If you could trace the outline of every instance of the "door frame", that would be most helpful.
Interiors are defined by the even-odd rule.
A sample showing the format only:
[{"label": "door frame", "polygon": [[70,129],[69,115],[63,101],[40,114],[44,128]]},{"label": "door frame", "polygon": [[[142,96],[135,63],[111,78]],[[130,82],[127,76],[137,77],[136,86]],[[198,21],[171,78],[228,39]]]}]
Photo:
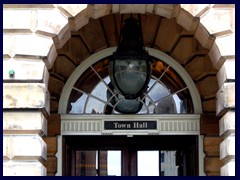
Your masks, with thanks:
[{"label": "door frame", "polygon": [[[153,135],[198,135],[198,148],[199,176],[205,176],[204,169],[204,159],[205,155],[203,151],[203,135],[200,135],[200,115],[192,114],[172,114],[167,115],[151,115],[147,116],[139,115],[61,115],[61,135],[58,136],[58,151],[56,155],[58,161],[57,164],[57,171],[56,176],[62,176],[62,160],[63,140],[62,136],[65,135],[112,135],[110,136],[118,135],[122,135],[130,137],[137,135],[146,135],[144,136]],[[146,129],[140,130],[105,130],[103,125],[105,121],[126,121],[129,120],[139,120],[137,121],[145,120],[143,121],[153,120],[157,122],[157,129],[151,130]]]},{"label": "door frame", "polygon": [[[158,135],[144,136],[146,135],[129,137],[121,135],[122,136],[101,136],[97,135],[95,136],[89,135],[75,136],[69,135],[71,136],[63,136],[63,149],[64,153],[62,166],[64,175],[71,174],[75,175],[76,159],[74,152],[78,151],[107,150],[117,150],[121,151],[121,172],[122,176],[136,176],[138,173],[138,155],[137,157],[138,151],[159,151],[159,157],[160,159],[160,153],[164,151],[176,151],[181,152],[180,159],[177,163],[181,163],[180,169],[180,175],[194,176],[198,176],[198,139],[196,135],[180,135],[182,136],[174,135]],[[160,176],[161,168],[161,163],[159,158],[159,173]],[[67,149],[70,149],[70,153],[65,153]],[[67,167],[69,165],[72,167]],[[158,142],[157,144],[154,142]]]}]

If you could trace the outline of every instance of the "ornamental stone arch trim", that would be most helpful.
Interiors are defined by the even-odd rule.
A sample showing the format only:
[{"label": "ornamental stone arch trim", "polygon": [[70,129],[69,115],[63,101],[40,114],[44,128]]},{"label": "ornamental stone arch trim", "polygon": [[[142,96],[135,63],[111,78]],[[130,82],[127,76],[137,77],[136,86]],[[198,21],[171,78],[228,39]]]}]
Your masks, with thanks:
[{"label": "ornamental stone arch trim", "polygon": [[[148,4],[63,4],[4,4],[3,7],[3,75],[3,111],[4,120],[3,124],[4,136],[3,146],[4,168],[4,174],[7,175],[28,173],[30,165],[26,165],[25,159],[38,160],[30,166],[39,175],[47,175],[46,169],[42,162],[47,159],[46,154],[52,154],[47,158],[53,160],[47,166],[48,171],[54,163],[54,151],[50,152],[46,150],[46,144],[43,140],[43,136],[47,134],[47,118],[49,122],[50,107],[48,87],[49,77],[49,71],[52,67],[58,55],[57,50],[63,47],[66,42],[71,38],[71,31],[76,31],[88,24],[90,19],[96,19],[111,14],[118,13],[123,14],[130,13],[153,14],[161,16],[168,19],[175,18],[178,25],[189,31],[193,32],[194,36],[203,47],[209,50],[208,56],[217,72],[217,81],[218,87],[216,105],[216,116],[213,118],[219,120],[219,134],[222,138],[206,137],[204,141],[205,150],[208,156],[205,159],[205,172],[209,175],[218,175],[218,169],[214,169],[208,164],[215,163],[221,167],[221,175],[235,175],[235,154],[232,150],[235,145],[235,36],[235,5],[231,4],[180,4],[176,5]],[[30,139],[34,139],[33,141],[38,149],[34,152],[24,153],[25,143]],[[221,162],[216,158],[210,158],[213,156],[217,157],[216,153],[208,150],[208,145],[213,143],[218,147],[220,143],[220,156]],[[14,168],[14,163],[18,163],[22,167],[27,171],[20,171]],[[28,126],[29,122],[33,120],[37,122],[37,126]],[[45,140],[48,143],[55,142],[53,137]],[[16,143],[20,139],[22,143],[19,147]],[[15,145],[19,149],[10,149]],[[13,75],[8,71],[13,70]],[[16,122],[16,117],[21,120]],[[54,171],[47,173],[54,174]],[[14,160],[10,164],[10,160]]]}]

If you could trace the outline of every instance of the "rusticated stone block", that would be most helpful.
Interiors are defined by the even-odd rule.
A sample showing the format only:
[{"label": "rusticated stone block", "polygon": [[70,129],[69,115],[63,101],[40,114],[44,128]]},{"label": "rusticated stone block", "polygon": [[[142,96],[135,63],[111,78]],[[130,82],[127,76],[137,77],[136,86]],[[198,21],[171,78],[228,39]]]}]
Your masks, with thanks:
[{"label": "rusticated stone block", "polygon": [[144,4],[120,4],[120,13],[139,13],[143,14],[145,13],[146,5]]},{"label": "rusticated stone block", "polygon": [[34,24],[34,20],[35,21],[37,20],[32,17],[32,10],[28,9],[14,9],[16,10],[10,9],[4,9],[3,12],[3,28],[5,33],[31,33]]},{"label": "rusticated stone block", "polygon": [[165,17],[169,19],[173,17],[175,17],[173,16],[177,13],[175,12],[177,9],[177,5],[171,4],[156,4],[154,7],[154,12],[158,15]]},{"label": "rusticated stone block", "polygon": [[206,157],[204,160],[204,169],[207,176],[219,176],[220,174],[220,167],[222,166],[222,162],[221,162],[219,157]]},{"label": "rusticated stone block", "polygon": [[223,112],[230,108],[235,108],[235,83],[224,83],[220,89],[218,90],[217,95],[217,104],[216,115],[218,116],[222,114],[221,112]]},{"label": "rusticated stone block", "polygon": [[46,85],[42,83],[3,83],[3,108],[9,109],[16,108],[28,108],[45,109],[49,114],[49,94],[47,90]]},{"label": "rusticated stone block", "polygon": [[3,162],[3,176],[45,176],[47,175],[47,171],[46,167],[43,166],[40,162],[34,161],[27,161],[29,162],[23,161],[5,161],[7,162]]},{"label": "rusticated stone block", "polygon": [[112,8],[112,5],[110,4],[89,4],[87,8],[87,9],[89,16],[90,17],[94,19],[96,19],[106,15],[110,13]]},{"label": "rusticated stone block", "polygon": [[[49,77],[49,74],[47,69],[45,66],[44,62],[42,60],[36,61],[38,60],[24,59],[9,59],[11,60],[7,60],[3,61],[3,80],[12,81],[27,81],[42,82],[46,84],[47,85]],[[9,74],[9,73],[10,70],[14,70],[14,75],[12,78]]]},{"label": "rusticated stone block", "polygon": [[207,156],[219,156],[220,142],[221,144],[222,138],[220,137],[209,137],[205,136],[204,139],[204,152],[205,152]]},{"label": "rusticated stone block", "polygon": [[223,140],[220,145],[220,159],[224,161],[224,162],[228,161],[232,159],[235,159],[235,134],[232,134],[230,135]]},{"label": "rusticated stone block", "polygon": [[43,140],[39,135],[4,135],[5,141],[7,143],[4,143],[5,147],[2,148],[5,149],[7,158],[11,160],[20,160],[37,161],[44,162],[47,158],[47,149],[46,144]]},{"label": "rusticated stone block", "polygon": [[57,152],[57,137],[45,137],[44,140],[46,142],[47,146],[47,154],[49,155],[53,155],[54,156]]},{"label": "rusticated stone block", "polygon": [[200,21],[202,23],[209,33],[209,34],[213,34],[216,36],[221,35],[225,35],[233,32],[234,30],[234,24],[231,23],[234,23],[232,12],[235,9],[216,8],[212,8],[203,16],[202,17]]},{"label": "rusticated stone block", "polygon": [[231,81],[235,81],[235,59],[228,59],[224,62],[223,66],[222,66],[217,74],[218,84],[220,88],[223,84],[224,83]]},{"label": "rusticated stone block", "polygon": [[46,164],[47,170],[47,174],[48,176],[52,175],[52,176],[56,174],[57,170],[57,158],[53,156],[48,156],[47,163]]},{"label": "rusticated stone block", "polygon": [[214,136],[219,135],[219,120],[217,119],[215,114],[213,113],[211,114],[202,114],[200,120],[200,134],[206,135],[209,136]]},{"label": "rusticated stone block", "polygon": [[67,18],[57,10],[55,9],[38,9],[37,12],[37,16],[38,22],[36,28],[36,33],[51,37],[58,35],[61,30],[68,22]]},{"label": "rusticated stone block", "polygon": [[209,56],[213,64],[213,65],[216,69],[220,69],[223,64],[227,58],[228,59],[235,58],[235,33],[233,33],[230,35],[217,37],[210,51],[209,52]]},{"label": "rusticated stone block", "polygon": [[235,159],[232,160],[223,166],[221,168],[221,176],[235,176]]},{"label": "rusticated stone block", "polygon": [[41,135],[39,136],[46,135],[47,135],[47,121],[43,114],[39,111],[33,112],[11,112],[7,111],[9,112],[3,112],[3,130],[5,135],[6,133],[13,134],[17,134],[21,133],[22,134],[31,134],[35,133]]},{"label": "rusticated stone block", "polygon": [[220,125],[220,134],[221,136],[225,134],[228,134],[232,132],[235,132],[235,111],[228,111],[220,120],[219,127]]},{"label": "rusticated stone block", "polygon": [[59,135],[61,130],[61,128],[60,130],[61,124],[60,115],[58,114],[51,114],[48,119],[48,135]]},{"label": "rusticated stone block", "polygon": [[190,13],[186,11],[182,9],[181,9],[179,14],[177,15],[176,20],[177,18],[177,23],[186,29],[186,30],[191,31],[195,31],[197,26],[199,22],[198,18],[196,18],[190,14],[188,14]]}]

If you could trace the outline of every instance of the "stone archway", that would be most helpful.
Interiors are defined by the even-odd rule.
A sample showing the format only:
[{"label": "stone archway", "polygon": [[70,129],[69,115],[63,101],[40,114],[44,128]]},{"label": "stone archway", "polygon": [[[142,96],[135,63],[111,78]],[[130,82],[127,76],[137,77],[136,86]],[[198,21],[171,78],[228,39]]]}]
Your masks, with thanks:
[{"label": "stone archway", "polygon": [[[232,71],[235,65],[235,27],[234,20],[235,9],[234,5],[208,5],[204,4],[198,5],[191,4],[177,5],[132,5],[117,4],[97,5],[4,5],[3,24],[4,33],[3,38],[3,46],[4,66],[3,70],[4,88],[3,96],[4,104],[4,139],[3,143],[4,171],[5,175],[9,175],[14,173],[18,175],[22,173],[28,172],[28,168],[36,170],[38,175],[46,175],[46,170],[43,165],[48,153],[47,167],[49,175],[54,173],[56,169],[56,136],[58,133],[58,115],[50,112],[50,101],[51,103],[51,110],[55,108],[54,99],[51,97],[49,102],[48,84],[52,84],[51,77],[49,82],[49,71],[50,73],[50,78],[53,74],[51,70],[58,58],[59,49],[64,49],[71,36],[71,32],[76,32],[87,24],[91,24],[92,19],[98,19],[109,14],[125,14],[130,13],[153,14],[169,19],[174,18],[177,25],[191,32],[191,38],[197,40],[203,49],[207,49],[210,64],[215,70],[212,77],[204,78],[204,72],[199,77],[192,71],[192,77],[196,76],[203,80],[199,85],[199,90],[205,100],[202,104],[203,108],[209,108],[211,113],[202,114],[202,133],[207,135],[204,142],[206,156],[205,161],[205,171],[207,175],[215,175],[219,174],[219,167],[221,166],[221,175],[235,175],[231,168],[235,166],[235,153],[228,147],[235,146],[235,72]],[[28,152],[25,145],[28,140],[32,140],[36,145],[34,151]],[[193,65],[188,65],[189,73],[191,73],[192,67],[197,66],[203,67],[200,57]],[[220,120],[219,132],[207,128],[216,126],[217,121]],[[216,89],[208,89],[207,84],[216,83]],[[42,136],[47,134],[46,124],[48,123],[48,134],[50,136],[43,141]],[[189,41],[183,38],[179,45],[180,47]],[[19,167],[23,167],[27,170],[19,172]],[[216,163],[219,165],[216,169],[211,165]],[[209,92],[214,93],[213,97],[208,95]],[[23,159],[32,161],[27,164]],[[14,70],[14,75],[11,75],[10,70]],[[28,125],[34,120],[35,125]],[[218,146],[220,142],[220,159]],[[46,143],[48,143],[48,152],[46,149]],[[22,144],[23,145],[17,146],[17,142]],[[55,128],[50,131],[53,124]],[[52,96],[55,91],[50,91]],[[93,49],[93,53],[99,49]],[[216,137],[219,134],[223,138]],[[208,74],[212,71],[206,70]],[[61,91],[61,88],[54,90]],[[9,160],[13,160],[10,164]],[[16,148],[9,148],[11,146]]]}]

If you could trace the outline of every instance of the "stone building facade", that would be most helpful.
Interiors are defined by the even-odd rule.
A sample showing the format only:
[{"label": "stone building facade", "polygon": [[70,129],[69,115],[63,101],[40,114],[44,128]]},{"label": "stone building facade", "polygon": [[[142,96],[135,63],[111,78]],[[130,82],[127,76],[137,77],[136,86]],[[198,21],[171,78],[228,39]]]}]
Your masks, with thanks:
[{"label": "stone building facade", "polygon": [[159,50],[167,54],[177,61],[186,71],[194,82],[199,94],[201,102],[200,125],[200,133],[203,137],[203,151],[205,155],[203,162],[203,167],[205,175],[235,176],[235,170],[235,6],[231,4],[177,4],[171,5],[163,4],[85,4],[3,4],[3,11],[3,151],[3,175],[55,175],[58,170],[58,137],[61,133],[61,112],[59,108],[60,97],[64,86],[70,76],[78,66],[83,66],[82,62],[90,56],[105,49],[117,46],[117,41],[114,37],[111,21],[111,16],[140,13],[146,18],[150,17],[147,22],[150,28],[144,29],[145,42],[146,46]]}]

